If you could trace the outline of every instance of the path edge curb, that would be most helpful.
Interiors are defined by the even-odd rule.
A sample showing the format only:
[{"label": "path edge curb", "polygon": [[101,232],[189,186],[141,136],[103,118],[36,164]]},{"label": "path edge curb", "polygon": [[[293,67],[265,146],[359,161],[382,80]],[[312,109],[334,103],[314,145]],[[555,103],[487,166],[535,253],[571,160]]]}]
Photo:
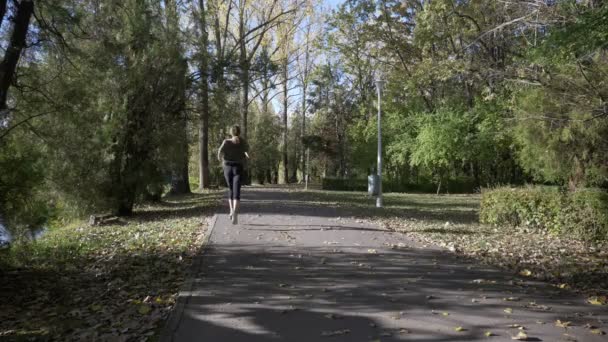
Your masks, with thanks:
[{"label": "path edge curb", "polygon": [[195,276],[201,268],[203,257],[218,219],[218,215],[215,214],[206,220],[208,228],[197,253],[193,260],[192,264],[183,285],[180,288],[175,306],[172,310],[168,318],[166,323],[163,327],[159,340],[159,342],[170,342],[174,341],[174,334],[177,330],[181,322],[181,319],[186,306],[190,300],[194,286]]}]

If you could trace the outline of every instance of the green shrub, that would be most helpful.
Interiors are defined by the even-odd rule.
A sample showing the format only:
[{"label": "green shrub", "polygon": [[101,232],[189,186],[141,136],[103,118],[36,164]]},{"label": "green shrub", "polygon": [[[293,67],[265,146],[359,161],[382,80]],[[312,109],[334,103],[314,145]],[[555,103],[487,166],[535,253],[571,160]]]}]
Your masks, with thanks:
[{"label": "green shrub", "polygon": [[[435,193],[437,189],[437,185],[430,180],[424,179],[416,183],[410,183],[400,182],[389,179],[383,179],[382,186],[384,192],[420,193]],[[353,178],[328,178],[322,178],[322,190],[347,191],[367,191],[368,182],[367,179]],[[476,192],[476,186],[474,180],[470,178],[463,177],[449,180],[447,184],[442,185],[441,193],[446,193],[459,194],[466,193],[472,193]]]},{"label": "green shrub", "polygon": [[602,190],[590,189],[579,190],[575,192],[568,192],[555,187],[532,187],[514,188],[502,187],[483,191],[480,212],[480,222],[489,224],[519,226],[548,231],[554,233],[569,235],[587,240],[602,240],[608,238],[608,193]]},{"label": "green shrub", "polygon": [[322,190],[349,191],[367,191],[367,185],[368,187],[367,179],[359,179],[337,178],[322,178]]},{"label": "green shrub", "polygon": [[596,240],[608,240],[608,192],[596,189],[586,189],[577,191],[569,195],[569,212],[564,217],[566,226],[579,236],[587,237]]}]

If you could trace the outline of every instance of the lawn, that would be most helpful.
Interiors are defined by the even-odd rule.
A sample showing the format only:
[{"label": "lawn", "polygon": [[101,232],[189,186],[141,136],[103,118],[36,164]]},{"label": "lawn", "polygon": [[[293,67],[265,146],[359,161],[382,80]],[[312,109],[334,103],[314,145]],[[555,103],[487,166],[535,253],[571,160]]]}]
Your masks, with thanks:
[{"label": "lawn", "polygon": [[165,198],[162,202],[139,207],[132,217],[121,219],[112,225],[90,226],[84,222],[77,222],[68,226],[51,229],[43,238],[31,244],[14,246],[9,250],[0,251],[0,340],[19,341],[32,340],[104,340],[111,341],[144,340],[157,335],[174,304],[178,290],[184,280],[193,256],[199,251],[206,228],[207,218],[212,215],[219,202],[220,191],[169,198]]},{"label": "lawn", "polygon": [[561,288],[570,288],[591,296],[605,296],[608,291],[608,242],[592,244],[566,236],[553,235],[545,232],[507,226],[493,226],[478,224],[480,194],[462,195],[402,194],[394,193],[384,194],[384,209],[375,208],[375,199],[362,192],[344,192],[312,190],[307,192],[294,191],[293,195],[316,203],[342,208],[345,215],[371,220],[389,229],[402,232],[425,245],[432,245],[444,247],[457,254],[472,258],[482,263],[500,267],[506,271],[548,281]]}]

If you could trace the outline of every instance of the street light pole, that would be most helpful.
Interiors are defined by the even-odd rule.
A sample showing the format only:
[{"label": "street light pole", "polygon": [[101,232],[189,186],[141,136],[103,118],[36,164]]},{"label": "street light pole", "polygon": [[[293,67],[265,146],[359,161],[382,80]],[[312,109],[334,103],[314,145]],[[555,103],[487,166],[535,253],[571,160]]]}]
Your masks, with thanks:
[{"label": "street light pole", "polygon": [[305,184],[305,190],[308,190],[309,176],[309,171],[310,155],[310,151],[309,147],[307,147],[306,152],[306,159]]},{"label": "street light pole", "polygon": [[378,186],[378,195],[376,201],[376,207],[380,208],[383,206],[382,199],[382,137],[381,114],[381,91],[384,81],[380,78],[376,79],[376,84],[378,96],[378,135],[377,158],[377,164]]}]

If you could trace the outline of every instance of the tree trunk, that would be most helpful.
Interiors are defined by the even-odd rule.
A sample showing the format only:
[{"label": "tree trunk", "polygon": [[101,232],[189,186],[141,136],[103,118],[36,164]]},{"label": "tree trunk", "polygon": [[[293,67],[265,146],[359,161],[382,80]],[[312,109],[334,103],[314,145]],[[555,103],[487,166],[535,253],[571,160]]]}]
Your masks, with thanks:
[{"label": "tree trunk", "polygon": [[206,12],[204,0],[199,0],[199,8],[200,14],[199,23],[201,36],[200,39],[200,78],[200,102],[199,131],[199,191],[209,187],[210,184],[209,167],[209,96],[208,77],[209,69],[208,46],[208,35],[206,19]]},{"label": "tree trunk", "polygon": [[[188,67],[181,44],[182,40],[180,35],[179,18],[179,10],[176,0],[165,0],[165,15],[167,30],[167,35],[164,39],[168,42],[172,53],[172,59],[183,68],[180,72],[169,76],[177,81],[181,79],[183,82],[174,95],[176,101],[172,102],[168,108],[169,110],[173,110],[172,116],[176,121],[175,143],[176,147],[171,169],[171,183],[170,194],[186,194],[191,192],[189,181],[188,167],[189,163],[188,121],[184,111],[186,106],[185,87],[186,74]],[[148,189],[148,192],[153,192],[151,200],[160,199],[163,191],[162,187],[158,187],[154,189]]]},{"label": "tree trunk", "polygon": [[189,181],[189,147],[187,133],[187,124],[185,114],[180,120],[179,132],[183,134],[180,138],[179,160],[173,168],[171,178],[171,186],[170,193],[175,195],[178,194],[187,194],[191,193]]},{"label": "tree trunk", "polygon": [[287,136],[288,132],[288,78],[288,54],[286,54],[285,59],[283,63],[283,77],[284,81],[283,86],[283,100],[282,123],[283,127],[282,132],[282,151],[283,169],[283,173],[284,183],[287,184],[289,183],[288,156],[288,140]]},{"label": "tree trunk", "polygon": [[128,112],[126,128],[123,134],[122,141],[118,143],[114,155],[114,159],[112,167],[112,192],[115,203],[115,211],[118,216],[127,216],[132,214],[138,188],[141,184],[141,178],[140,173],[144,161],[148,159],[148,154],[147,146],[150,145],[146,135],[144,124],[147,112],[142,109],[138,109],[133,95],[127,101],[132,109]]},{"label": "tree trunk", "polygon": [[[15,6],[17,7],[15,16],[13,20],[14,22],[13,30],[11,34],[8,46],[5,52],[4,58],[0,64],[0,122],[6,116],[8,91],[13,79],[19,59],[24,48],[31,18],[34,11],[34,2],[31,0],[23,0],[19,3],[15,2]],[[0,9],[5,11],[6,7],[6,1],[0,4],[5,6]]]},{"label": "tree trunk", "polygon": [[[303,140],[306,135],[306,103],[307,89],[307,85],[304,81],[302,89],[302,119],[301,136]],[[301,150],[301,167],[303,179],[304,181],[306,173],[306,147],[304,143],[302,143]]]},{"label": "tree trunk", "polygon": [[245,36],[244,17],[243,9],[241,9],[241,18],[239,22],[239,34],[240,32],[239,42],[240,56],[239,54],[240,77],[241,96],[240,101],[241,136],[246,139],[248,131],[247,127],[248,119],[249,91],[249,84],[250,80],[249,69],[249,61],[247,53],[246,40]]}]

